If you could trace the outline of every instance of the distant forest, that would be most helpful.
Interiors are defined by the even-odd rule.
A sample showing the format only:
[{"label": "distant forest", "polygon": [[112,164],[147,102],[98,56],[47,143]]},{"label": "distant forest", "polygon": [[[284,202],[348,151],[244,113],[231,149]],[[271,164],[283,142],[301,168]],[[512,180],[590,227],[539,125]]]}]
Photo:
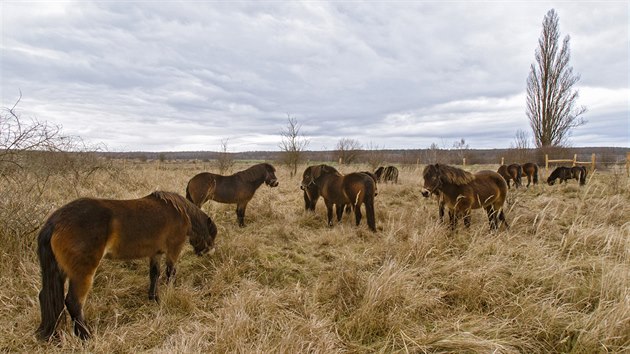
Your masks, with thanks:
[{"label": "distant forest", "polygon": [[[548,153],[550,159],[572,159],[575,153],[578,161],[590,161],[592,153],[596,155],[597,165],[603,165],[622,164],[626,162],[626,154],[630,152],[630,148],[612,147],[566,147],[562,148],[555,148],[545,151],[538,149],[444,149],[374,150],[357,150],[355,162],[360,163],[368,163],[377,159],[386,164],[425,164],[438,162],[452,164],[462,164],[464,157],[467,164],[499,164],[503,157],[505,164],[516,163],[535,162],[539,164],[544,164],[544,154]],[[189,160],[210,161],[219,159],[225,153],[208,151],[154,152],[134,151],[136,152],[103,152],[99,154],[112,158],[167,161],[174,160]],[[283,151],[248,151],[242,152],[227,153],[232,160],[276,161],[283,161]],[[339,153],[333,149],[326,151],[303,151],[301,160],[305,163],[339,162]]]}]

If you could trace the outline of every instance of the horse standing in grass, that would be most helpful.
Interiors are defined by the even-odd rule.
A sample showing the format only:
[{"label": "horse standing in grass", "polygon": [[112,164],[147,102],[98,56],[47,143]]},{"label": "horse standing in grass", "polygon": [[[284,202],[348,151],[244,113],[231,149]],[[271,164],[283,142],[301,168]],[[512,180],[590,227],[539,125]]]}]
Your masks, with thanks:
[{"label": "horse standing in grass", "polygon": [[399,173],[398,169],[394,166],[389,166],[385,167],[381,166],[373,173],[376,177],[376,181],[379,182],[383,181],[384,182],[389,182],[398,183],[398,179]]},{"label": "horse standing in grass", "polygon": [[340,220],[343,213],[344,206],[350,204],[355,214],[356,226],[358,226],[362,217],[360,208],[362,204],[365,204],[367,223],[370,230],[376,232],[375,222],[374,203],[375,189],[376,183],[368,174],[357,172],[343,175],[331,166],[325,165],[318,165],[304,171],[301,187],[305,192],[317,186],[318,196],[323,196],[327,209],[327,215],[328,225],[332,227],[333,206],[336,205],[337,220]]},{"label": "horse standing in grass", "polygon": [[171,281],[176,271],[175,266],[187,237],[197,255],[208,253],[213,247],[217,232],[216,225],[204,212],[178,194],[158,191],[143,198],[130,200],[115,200],[84,198],[73,201],[57,210],[47,219],[38,236],[38,252],[42,276],[42,288],[39,294],[42,321],[37,331],[39,339],[48,340],[55,332],[56,326],[64,308],[65,282],[69,281],[65,304],[74,324],[74,333],[82,339],[88,339],[91,335],[84,318],[83,307],[93,283],[94,274],[103,256],[119,259],[134,259],[148,257],[150,261],[150,276],[149,299],[158,300],[157,283],[160,273],[160,262],[162,255],[166,254],[166,279]]},{"label": "horse standing in grass", "polygon": [[508,188],[510,188],[510,180],[513,180],[516,188],[517,188],[521,185],[521,181],[522,169],[520,165],[516,164],[509,165],[501,165],[497,171],[497,173],[501,175],[505,180],[507,184]]},{"label": "horse standing in grass", "polygon": [[244,220],[246,207],[256,191],[263,183],[271,187],[277,187],[279,184],[275,175],[275,169],[271,164],[265,163],[261,163],[229,176],[224,176],[206,172],[195,175],[188,183],[186,190],[186,198],[191,201],[196,205],[200,207],[208,200],[213,200],[220,203],[237,204],[236,214],[240,228],[245,226]]},{"label": "horse standing in grass", "polygon": [[494,171],[480,171],[474,174],[448,165],[435,164],[426,166],[423,172],[424,186],[422,193],[424,197],[439,193],[445,206],[449,209],[451,228],[455,229],[458,218],[463,217],[465,226],[470,227],[471,209],[484,208],[487,213],[491,229],[498,229],[500,222],[509,227],[504,214],[503,208],[507,195],[507,184],[504,178]]},{"label": "horse standing in grass", "polygon": [[527,178],[528,184],[527,182],[527,187],[529,187],[531,183],[536,184],[538,184],[538,165],[534,163],[530,162],[521,165],[522,172],[521,176],[526,176]]},{"label": "horse standing in grass", "polygon": [[573,173],[571,167],[560,166],[555,169],[552,172],[547,179],[548,186],[549,185],[554,185],[557,178],[561,181],[559,183],[567,182],[567,180],[575,178],[573,177]]},{"label": "horse standing in grass", "polygon": [[[303,197],[305,204],[305,211],[315,211],[316,204],[320,196],[317,185],[312,184],[307,187],[302,186],[300,187],[303,191]],[[374,180],[375,184],[375,196],[378,196],[377,179],[374,173],[367,171],[362,171],[358,173],[363,173],[369,176]],[[303,179],[308,175],[312,173],[312,169],[318,166],[309,166],[304,170],[303,175]],[[345,209],[347,214],[351,212],[351,205],[346,205]],[[338,217],[337,221],[341,221],[341,217]],[[337,206],[339,207],[343,209],[343,206]],[[323,165],[317,165],[320,166],[325,166]]]}]

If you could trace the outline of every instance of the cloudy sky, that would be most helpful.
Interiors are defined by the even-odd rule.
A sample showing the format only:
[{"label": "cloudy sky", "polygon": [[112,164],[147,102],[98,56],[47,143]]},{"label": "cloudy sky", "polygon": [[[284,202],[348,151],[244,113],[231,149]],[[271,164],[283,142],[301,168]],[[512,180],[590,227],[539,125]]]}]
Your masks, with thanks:
[{"label": "cloudy sky", "polygon": [[554,7],[559,15],[561,35],[571,35],[571,65],[581,75],[579,104],[587,106],[587,124],[574,130],[569,142],[574,146],[607,146],[630,147],[629,108],[629,5],[628,1],[560,2],[536,1],[385,1],[381,2],[187,1],[0,1],[1,36],[0,93],[3,108],[13,106],[21,90],[23,97],[18,107],[21,115],[61,125],[65,134],[79,136],[91,143],[104,143],[109,151],[164,151],[219,150],[221,139],[228,139],[229,151],[276,150],[288,116],[295,118],[310,141],[309,150],[333,149],[340,138],[354,138],[363,144],[387,148],[426,148],[433,143],[448,148],[463,137],[471,148],[508,148],[518,129],[531,133],[525,111],[525,85],[546,12]]}]

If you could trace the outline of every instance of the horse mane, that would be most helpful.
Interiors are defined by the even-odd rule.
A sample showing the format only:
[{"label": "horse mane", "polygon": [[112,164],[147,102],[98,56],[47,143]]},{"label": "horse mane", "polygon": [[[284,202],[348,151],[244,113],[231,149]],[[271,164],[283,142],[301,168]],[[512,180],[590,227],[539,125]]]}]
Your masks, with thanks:
[{"label": "horse mane", "polygon": [[156,198],[162,200],[170,204],[185,218],[192,223],[199,218],[200,214],[202,211],[191,202],[186,199],[178,194],[173,192],[159,191],[155,191],[150,195]]},{"label": "horse mane", "polygon": [[267,171],[275,172],[275,168],[271,165],[267,163],[261,163],[250,167],[245,170],[235,173],[234,176],[237,176],[244,180],[248,182],[253,182],[257,180],[261,177],[265,176]]},{"label": "horse mane", "polygon": [[439,176],[447,183],[458,185],[462,185],[467,184],[473,181],[474,175],[469,172],[452,166],[446,165],[435,164],[436,169]]}]

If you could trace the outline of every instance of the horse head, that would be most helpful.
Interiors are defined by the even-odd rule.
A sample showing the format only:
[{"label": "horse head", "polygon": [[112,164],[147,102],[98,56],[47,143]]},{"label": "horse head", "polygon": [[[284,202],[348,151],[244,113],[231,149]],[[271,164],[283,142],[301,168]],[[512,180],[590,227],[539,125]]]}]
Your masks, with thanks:
[{"label": "horse head", "polygon": [[432,194],[437,194],[441,187],[443,183],[441,178],[438,164],[426,166],[423,172],[424,183],[422,191],[422,195],[427,198]]},{"label": "horse head", "polygon": [[280,184],[279,183],[275,175],[275,169],[272,165],[266,164],[266,171],[265,184],[271,187],[276,187]]}]

